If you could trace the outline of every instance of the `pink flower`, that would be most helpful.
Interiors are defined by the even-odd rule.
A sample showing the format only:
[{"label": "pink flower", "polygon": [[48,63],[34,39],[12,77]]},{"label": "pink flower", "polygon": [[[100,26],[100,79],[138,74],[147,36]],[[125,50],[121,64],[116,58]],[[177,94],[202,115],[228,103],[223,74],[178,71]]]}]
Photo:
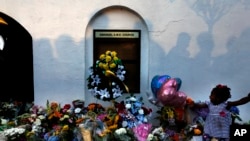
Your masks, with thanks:
[{"label": "pink flower", "polygon": [[137,136],[138,141],[146,141],[148,135],[151,130],[152,124],[141,124],[137,125],[137,126],[133,128],[133,133],[134,131],[136,138]]}]

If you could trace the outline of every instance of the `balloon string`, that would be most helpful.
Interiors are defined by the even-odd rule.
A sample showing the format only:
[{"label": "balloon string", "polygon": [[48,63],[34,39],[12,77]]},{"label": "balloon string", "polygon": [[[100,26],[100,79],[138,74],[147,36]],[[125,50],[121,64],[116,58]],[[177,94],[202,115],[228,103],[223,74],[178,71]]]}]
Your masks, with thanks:
[{"label": "balloon string", "polygon": [[190,117],[191,113],[189,107],[185,106],[184,109],[184,111],[185,117],[184,117],[188,124],[191,124],[192,123],[191,116]]}]

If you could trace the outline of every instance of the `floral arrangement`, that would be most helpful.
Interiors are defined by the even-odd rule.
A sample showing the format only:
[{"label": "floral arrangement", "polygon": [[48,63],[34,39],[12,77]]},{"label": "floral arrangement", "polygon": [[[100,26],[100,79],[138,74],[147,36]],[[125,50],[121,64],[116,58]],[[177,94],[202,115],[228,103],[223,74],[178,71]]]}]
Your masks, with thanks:
[{"label": "floral arrangement", "polygon": [[131,94],[130,96],[126,97],[124,101],[119,102],[115,102],[115,107],[120,117],[119,128],[125,128],[129,130],[130,131],[132,131],[135,137],[138,141],[146,141],[148,135],[152,129],[152,125],[149,121],[150,116],[151,118],[152,109],[150,108],[145,107],[144,103],[143,102],[143,98],[141,97],[137,98],[135,95]]},{"label": "floral arrangement", "polygon": [[25,129],[20,127],[15,127],[17,128],[12,128],[8,129],[3,132],[3,135],[6,137],[7,141],[13,141],[21,139],[19,140],[21,140],[25,138]]},{"label": "floral arrangement", "polygon": [[2,117],[6,119],[12,119],[16,117],[16,116],[19,112],[21,107],[20,108],[21,103],[16,101],[11,101],[7,102],[0,102],[0,108],[1,106],[0,113],[0,117]]},{"label": "floral arrangement", "polygon": [[84,130],[85,137],[90,138],[89,133],[93,136],[95,140],[107,140],[128,141],[133,140],[142,141],[146,141],[147,136],[152,128],[152,124],[148,122],[148,117],[149,119],[152,109],[144,107],[143,98],[138,98],[132,94],[123,101],[119,102],[113,101],[113,105],[109,107],[103,108],[100,104],[96,103],[91,103],[87,106],[88,110],[87,114],[91,113],[91,120],[84,120],[82,126],[81,130]]},{"label": "floral arrangement", "polygon": [[90,67],[90,74],[88,78],[87,79],[88,83],[87,86],[92,95],[96,96],[95,97],[104,101],[109,101],[117,98],[121,96],[124,91],[128,92],[128,88],[127,87],[123,82],[125,80],[125,76],[126,72],[123,64],[122,63],[121,59],[117,57],[117,52],[108,50],[103,54],[100,55],[99,60],[96,61],[92,67]]},{"label": "floral arrangement", "polygon": [[161,106],[158,111],[155,112],[159,115],[155,118],[160,121],[160,125],[159,127],[155,127],[150,133],[147,139],[147,141],[162,141],[169,140],[167,141],[179,140],[180,138],[184,139],[185,137],[183,130],[187,125],[186,121],[184,117],[184,113],[185,109],[184,108],[180,108],[169,106]]},{"label": "floral arrangement", "polygon": [[[163,128],[162,126],[158,126],[160,127],[156,127],[148,134],[147,139],[147,141],[175,141],[176,136],[177,138],[175,131]],[[179,140],[178,138],[177,140]]]},{"label": "floral arrangement", "polygon": [[148,123],[148,120],[150,117],[153,109],[145,107],[143,102],[143,98],[141,97],[138,98],[132,94],[130,96],[126,97],[124,101],[118,102],[115,103],[115,108],[116,106],[117,111],[120,116],[122,120],[122,127],[127,128],[132,128],[137,126],[141,124]]}]

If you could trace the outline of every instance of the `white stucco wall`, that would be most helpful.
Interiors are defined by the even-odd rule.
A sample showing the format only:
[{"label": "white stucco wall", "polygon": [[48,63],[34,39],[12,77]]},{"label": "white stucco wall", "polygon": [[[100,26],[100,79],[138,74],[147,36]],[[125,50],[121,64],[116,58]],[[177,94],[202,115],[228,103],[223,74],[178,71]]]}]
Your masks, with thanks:
[{"label": "white stucco wall", "polygon": [[[88,67],[85,63],[86,52],[87,28],[91,19],[101,10],[108,7],[116,5],[126,7],[134,11],[139,15],[145,23],[145,29],[148,35],[148,41],[142,40],[148,47],[148,53],[143,57],[148,57],[148,66],[144,66],[148,73],[148,82],[143,85],[143,89],[141,95],[145,97],[145,91],[151,91],[150,82],[153,76],[165,74],[182,79],[182,85],[180,90],[184,92],[195,100],[208,100],[209,93],[214,86],[219,83],[225,84],[231,87],[232,97],[230,100],[235,100],[247,95],[250,90],[250,80],[248,77],[250,71],[249,58],[250,21],[248,16],[250,12],[248,0],[237,1],[233,0],[224,1],[220,0],[212,0],[205,3],[201,1],[191,0],[158,0],[153,2],[152,0],[107,0],[103,1],[97,0],[51,0],[0,0],[0,11],[8,15],[17,21],[27,29],[33,38],[34,72],[35,98],[35,103],[39,105],[45,105],[46,100],[57,101],[61,103],[69,103],[76,99],[85,99],[86,89],[86,77],[85,72]],[[244,121],[250,120],[248,112],[249,104],[240,106],[240,115]],[[106,26],[108,22],[100,21],[99,26]],[[111,28],[117,26],[111,24],[107,27]],[[86,103],[96,102],[87,100]],[[87,98],[92,96],[88,94]],[[176,49],[175,53],[172,49]]]}]

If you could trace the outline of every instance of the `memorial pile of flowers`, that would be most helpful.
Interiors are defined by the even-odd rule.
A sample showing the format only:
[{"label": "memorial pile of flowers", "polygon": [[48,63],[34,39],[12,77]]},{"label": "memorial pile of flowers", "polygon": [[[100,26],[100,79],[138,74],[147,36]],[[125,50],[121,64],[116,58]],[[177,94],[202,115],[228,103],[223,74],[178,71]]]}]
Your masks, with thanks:
[{"label": "memorial pile of flowers", "polygon": [[[163,106],[159,108],[158,115],[155,120],[160,122],[159,126],[153,126],[151,122],[153,120],[151,116],[152,112],[152,109],[147,107],[144,103],[142,98],[132,94],[121,101],[111,101],[112,105],[108,107],[104,107],[98,103],[91,103],[86,106],[84,105],[84,101],[80,100],[76,100],[71,103],[62,105],[54,101],[50,102],[48,100],[45,107],[32,104],[26,105],[26,111],[20,112],[22,108],[22,104],[16,102],[2,103],[7,106],[0,107],[1,114],[0,135],[0,140],[15,141],[94,141],[104,141],[108,140],[127,141],[166,141],[164,140],[174,141],[182,139],[185,140],[190,140],[196,137],[202,137],[203,133],[203,124],[207,113],[207,109],[192,109],[198,115],[194,117],[192,123],[187,123],[183,117],[185,115],[183,110],[167,106]],[[237,116],[239,120],[239,109],[235,107],[231,109],[233,117]],[[12,111],[7,107],[13,107]],[[3,116],[6,112],[8,116]]]},{"label": "memorial pile of flowers", "polygon": [[69,104],[67,104],[62,107],[56,102],[51,102],[47,101],[46,107],[39,106],[32,104],[26,110],[19,114],[18,115],[15,109],[11,115],[16,115],[8,118],[4,117],[1,117],[1,133],[3,138],[5,138],[1,140],[16,141],[53,141],[51,140],[58,141],[70,141],[76,138],[75,135],[77,124],[77,115],[76,111],[77,107],[73,107]]},{"label": "memorial pile of flowers", "polygon": [[[86,140],[90,141],[95,140],[95,141],[112,140],[123,141],[128,140],[142,140],[139,138],[146,138],[151,129],[152,125],[147,121],[152,111],[150,108],[145,107],[142,99],[132,95],[121,102],[112,101],[112,106],[108,107],[104,107],[100,104],[96,103],[91,103],[84,107],[84,102],[80,100],[76,100],[69,104],[62,105],[54,101],[47,101],[46,106],[44,107],[32,104],[26,111],[21,114],[5,119],[1,116],[1,121],[6,121],[0,124],[1,129],[0,133],[5,137],[1,140],[16,141],[86,141]],[[17,111],[13,110],[13,115]]]}]

